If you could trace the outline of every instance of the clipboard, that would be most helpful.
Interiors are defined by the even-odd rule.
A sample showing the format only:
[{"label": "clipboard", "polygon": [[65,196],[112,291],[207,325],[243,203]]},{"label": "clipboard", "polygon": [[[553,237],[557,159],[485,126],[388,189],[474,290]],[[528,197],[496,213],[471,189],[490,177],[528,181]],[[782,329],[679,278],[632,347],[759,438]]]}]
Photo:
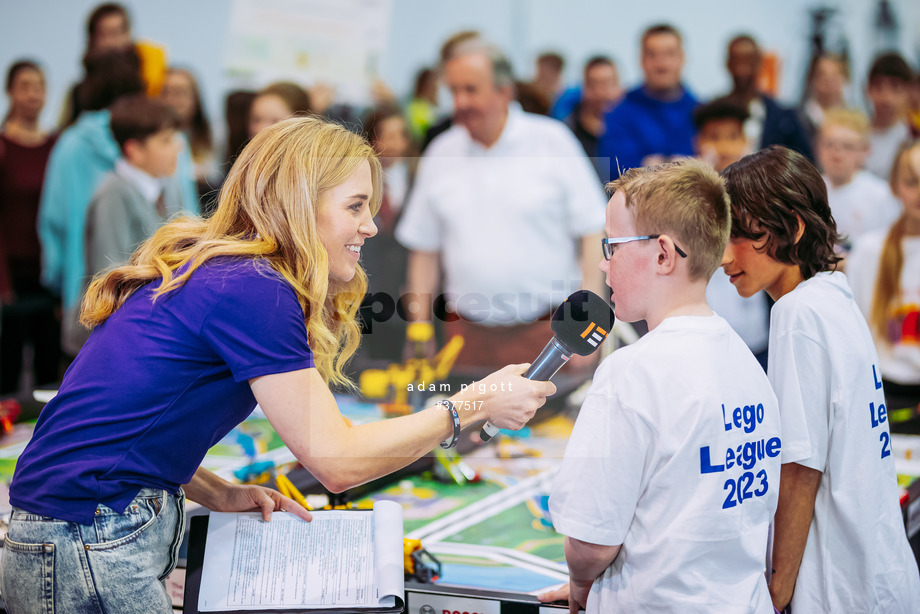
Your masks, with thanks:
[{"label": "clipboard", "polygon": [[[201,594],[202,573],[204,569],[210,515],[191,517],[189,536],[183,614],[211,614],[199,611],[199,598]],[[307,608],[303,607],[274,607],[263,609],[220,609],[218,614],[316,614],[320,612],[363,613],[394,613],[403,612],[405,605],[405,595],[403,590],[396,597],[394,606],[368,607],[348,606],[344,607],[328,606]],[[371,510],[342,510],[348,513],[367,513]],[[400,570],[402,565],[400,551]],[[402,539],[400,534],[400,544]]]}]

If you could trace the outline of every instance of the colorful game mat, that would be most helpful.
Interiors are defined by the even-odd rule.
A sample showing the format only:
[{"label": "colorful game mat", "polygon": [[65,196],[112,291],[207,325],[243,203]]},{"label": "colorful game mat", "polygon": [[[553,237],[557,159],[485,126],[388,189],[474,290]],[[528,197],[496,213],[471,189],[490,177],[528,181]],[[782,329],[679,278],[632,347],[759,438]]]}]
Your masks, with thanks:
[{"label": "colorful game mat", "polygon": [[[476,450],[462,459],[477,473],[479,480],[462,485],[442,483],[427,474],[411,476],[366,497],[357,504],[369,504],[381,498],[400,502],[404,510],[404,529],[408,538],[421,539],[423,546],[443,564],[439,583],[460,586],[537,593],[568,581],[563,552],[564,537],[554,531],[548,509],[548,497],[573,422],[564,416],[557,416],[535,426],[522,437],[500,436],[497,443]],[[202,465],[228,480],[242,480],[259,471],[294,464],[296,460],[258,408],[252,415],[210,450]],[[34,430],[34,422],[19,423],[0,440],[0,515],[9,514],[8,487],[18,458]],[[892,435],[892,449],[902,493],[920,477],[920,435]],[[341,411],[355,425],[383,417],[375,404],[359,402],[349,397],[336,397]]]}]

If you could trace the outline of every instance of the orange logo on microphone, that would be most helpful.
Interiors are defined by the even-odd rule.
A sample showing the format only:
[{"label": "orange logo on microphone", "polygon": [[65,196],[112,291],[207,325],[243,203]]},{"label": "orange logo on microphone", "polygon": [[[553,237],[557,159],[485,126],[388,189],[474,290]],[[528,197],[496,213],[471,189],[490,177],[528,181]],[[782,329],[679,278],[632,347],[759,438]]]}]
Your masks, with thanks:
[{"label": "orange logo on microphone", "polygon": [[608,333],[608,332],[592,322],[583,332],[580,336],[585,339],[592,347],[597,347],[604,340]]}]

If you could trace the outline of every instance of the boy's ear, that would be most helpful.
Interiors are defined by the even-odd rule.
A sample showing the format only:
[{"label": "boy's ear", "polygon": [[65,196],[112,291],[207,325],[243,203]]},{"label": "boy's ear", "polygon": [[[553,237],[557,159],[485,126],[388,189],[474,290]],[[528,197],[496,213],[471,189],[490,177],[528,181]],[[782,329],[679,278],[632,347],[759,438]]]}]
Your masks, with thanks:
[{"label": "boy's ear", "polygon": [[133,138],[125,141],[124,145],[122,147],[122,152],[125,158],[129,162],[134,163],[142,153],[143,145],[142,141]]},{"label": "boy's ear", "polygon": [[805,226],[804,222],[800,216],[796,214],[797,223],[797,227],[794,244],[797,244],[801,239],[804,234]]},{"label": "boy's ear", "polygon": [[656,263],[659,269],[659,272],[666,275],[671,273],[676,266],[679,257],[677,253],[672,239],[667,235],[662,235],[656,240],[658,246]]}]

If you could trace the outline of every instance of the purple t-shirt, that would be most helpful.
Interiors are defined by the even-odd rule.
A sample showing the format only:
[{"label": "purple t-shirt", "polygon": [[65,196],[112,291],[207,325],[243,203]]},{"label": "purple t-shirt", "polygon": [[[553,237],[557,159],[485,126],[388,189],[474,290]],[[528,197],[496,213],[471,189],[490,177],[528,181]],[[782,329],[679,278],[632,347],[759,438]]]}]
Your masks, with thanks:
[{"label": "purple t-shirt", "polygon": [[207,450],[249,414],[257,404],[247,381],[253,377],[314,367],[302,309],[290,285],[263,260],[219,258],[197,269],[181,288],[151,301],[156,281],[137,291],[102,325],[97,328],[65,375],[59,394],[42,410],[33,437],[18,461],[10,489],[11,504],[33,513],[90,525],[98,502],[122,512],[141,488],[150,487],[175,492],[193,476]]}]

